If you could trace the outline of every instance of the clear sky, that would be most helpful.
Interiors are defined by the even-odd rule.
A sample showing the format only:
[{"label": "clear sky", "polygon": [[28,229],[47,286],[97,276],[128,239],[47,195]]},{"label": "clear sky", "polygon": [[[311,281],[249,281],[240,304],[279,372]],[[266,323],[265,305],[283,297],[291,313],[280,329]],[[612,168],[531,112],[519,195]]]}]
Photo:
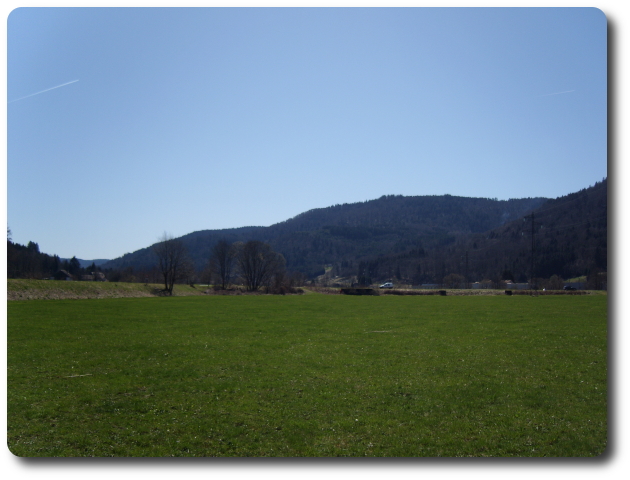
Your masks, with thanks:
[{"label": "clear sky", "polygon": [[36,241],[43,252],[86,259],[113,258],[153,244],[164,231],[179,236],[198,230],[274,224],[313,208],[374,199],[386,194],[419,195],[451,195],[494,198],[557,197],[585,188],[607,176],[607,21],[602,11],[591,9],[143,9],[18,8],[7,19],[7,215],[14,242]]}]

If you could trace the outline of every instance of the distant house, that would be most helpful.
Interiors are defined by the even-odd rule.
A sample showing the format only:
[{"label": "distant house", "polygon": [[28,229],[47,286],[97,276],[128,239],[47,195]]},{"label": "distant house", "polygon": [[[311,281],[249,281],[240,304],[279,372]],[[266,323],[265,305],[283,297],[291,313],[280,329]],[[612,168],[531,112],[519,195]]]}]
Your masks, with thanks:
[{"label": "distant house", "polygon": [[74,280],[74,277],[65,270],[60,270],[54,274],[53,278],[56,280],[63,280],[70,281]]},{"label": "distant house", "polygon": [[81,275],[81,281],[93,281],[95,280],[94,275]]},{"label": "distant house", "polygon": [[92,272],[94,282],[95,281],[99,281],[106,282],[107,280],[103,272]]}]

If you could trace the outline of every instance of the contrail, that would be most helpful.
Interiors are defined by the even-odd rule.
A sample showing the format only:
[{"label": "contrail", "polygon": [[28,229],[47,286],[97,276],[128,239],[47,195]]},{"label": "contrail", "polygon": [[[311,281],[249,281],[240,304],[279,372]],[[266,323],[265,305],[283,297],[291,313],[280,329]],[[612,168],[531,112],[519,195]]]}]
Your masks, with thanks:
[{"label": "contrail", "polygon": [[60,85],[43,90],[23,97],[16,99],[13,100],[7,103],[12,103],[20,100],[40,94],[45,92],[65,86],[79,81],[79,79],[78,79]]},{"label": "contrail", "polygon": [[568,93],[574,92],[576,91],[575,89],[573,90],[565,91],[552,93],[548,94],[540,95],[536,96],[536,98],[548,96],[563,94]]}]

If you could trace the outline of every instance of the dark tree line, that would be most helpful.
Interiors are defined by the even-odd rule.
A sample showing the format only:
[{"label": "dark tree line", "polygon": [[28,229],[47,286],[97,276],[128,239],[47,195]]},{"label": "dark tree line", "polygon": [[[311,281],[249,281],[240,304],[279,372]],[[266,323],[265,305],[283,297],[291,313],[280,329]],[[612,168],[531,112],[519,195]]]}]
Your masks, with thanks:
[{"label": "dark tree line", "polygon": [[7,240],[7,278],[14,278],[37,279],[52,277],[56,272],[62,268],[62,263],[59,257],[55,255],[53,256],[40,252],[38,244],[31,241],[26,246],[12,242],[9,237]]},{"label": "dark tree line", "polygon": [[359,283],[371,283],[392,280],[407,284],[467,285],[477,281],[496,286],[507,280],[518,283],[529,282],[533,274],[536,284],[555,284],[559,279],[586,276],[589,285],[593,288],[604,286],[607,268],[607,180],[604,180],[587,189],[548,202],[535,212],[533,229],[531,215],[487,232],[469,235],[455,236],[448,242],[426,245],[423,238],[418,238],[416,246],[400,253],[363,257],[358,262],[344,261],[333,263],[333,269],[340,277],[356,277]]},{"label": "dark tree line", "polygon": [[7,278],[38,279],[47,279],[54,278],[59,272],[64,271],[68,273],[73,279],[80,280],[86,275],[90,275],[101,270],[94,263],[86,268],[81,267],[79,260],[75,257],[61,261],[60,256],[47,254],[40,251],[39,246],[36,242],[31,241],[25,246],[12,241],[10,228],[7,233]]},{"label": "dark tree line", "polygon": [[246,242],[236,242],[231,244],[225,240],[219,240],[212,249],[208,265],[210,278],[214,278],[216,285],[222,289],[227,289],[234,282],[244,285],[248,291],[256,291],[263,287],[273,293],[284,293],[293,287],[295,282],[295,276],[287,275],[284,257],[275,251],[266,243],[256,240],[250,240]]},{"label": "dark tree line", "polygon": [[[193,265],[175,275],[161,270],[156,264],[155,249],[150,247],[123,256],[101,267],[111,281],[128,281],[163,282],[165,290],[171,290],[173,282],[192,282],[198,277],[223,289],[236,282],[252,289],[270,286],[281,274],[257,281],[258,263],[241,256],[256,242],[281,255],[285,270],[297,271],[310,280],[322,275],[352,278],[363,283],[392,280],[415,285],[426,283],[442,284],[449,275],[463,275],[465,283],[486,280],[496,284],[502,280],[525,282],[532,276],[550,279],[553,275],[569,278],[607,271],[607,179],[592,187],[545,203],[545,199],[526,199],[502,201],[446,196],[409,197],[389,196],[366,202],[312,210],[270,227],[246,227],[221,231],[194,232],[179,239]],[[10,251],[9,276],[45,277],[60,267],[53,258],[45,261],[39,257],[38,248],[32,242],[27,246],[17,246]],[[534,231],[524,215],[531,213],[535,212]],[[533,256],[531,245],[532,234],[535,241]],[[454,284],[453,276],[447,282]]]},{"label": "dark tree line", "polygon": [[[248,291],[256,291],[264,287],[269,291],[283,290],[291,277],[286,274],[284,257],[275,251],[267,244],[258,240],[230,243],[222,238],[211,248],[206,269],[202,274],[209,283],[214,282],[220,289],[225,290],[234,282],[244,285]],[[154,253],[157,258],[157,264],[156,268],[164,285],[164,291],[172,295],[174,284],[185,279],[197,279],[195,270],[183,241],[164,234],[160,241],[153,246]]]},{"label": "dark tree line", "polygon": [[[267,227],[246,227],[223,230],[206,230],[192,233],[181,237],[198,271],[203,271],[211,254],[210,250],[221,238],[231,243],[256,240],[269,244],[273,250],[282,254],[286,261],[287,270],[301,272],[310,279],[320,275],[325,265],[347,262],[356,262],[369,261],[381,255],[400,254],[415,249],[420,245],[427,251],[438,247],[451,245],[461,236],[480,233],[499,226],[511,219],[516,219],[542,204],[546,199],[524,199],[500,201],[480,198],[467,198],[443,195],[415,197],[387,196],[371,201],[340,205],[308,211],[286,221]],[[125,268],[129,266],[146,269],[154,265],[155,257],[150,247],[110,261],[106,267]]]},{"label": "dark tree line", "polygon": [[285,269],[285,261],[283,256],[273,251],[269,245],[259,241],[249,241],[243,244],[237,244],[235,247],[235,256],[240,276],[244,283],[248,291],[255,291],[264,286],[270,288],[276,279],[284,275]]}]

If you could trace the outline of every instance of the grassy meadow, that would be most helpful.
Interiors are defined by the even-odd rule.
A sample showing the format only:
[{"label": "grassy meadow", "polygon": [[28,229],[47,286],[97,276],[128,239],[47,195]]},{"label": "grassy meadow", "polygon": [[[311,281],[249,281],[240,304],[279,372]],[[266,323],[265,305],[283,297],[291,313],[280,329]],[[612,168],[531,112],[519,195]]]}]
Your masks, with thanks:
[{"label": "grassy meadow", "polygon": [[33,457],[66,456],[188,456],[355,457],[518,456],[584,457],[601,455],[607,446],[607,296],[380,296],[370,297],[314,294],[297,296],[208,296],[67,300],[8,301],[8,446],[15,455]]},{"label": "grassy meadow", "polygon": [[[48,300],[71,299],[88,299],[154,297],[163,295],[164,284],[152,284],[117,282],[69,281],[47,281],[27,279],[7,279],[7,294],[8,300]],[[199,286],[194,288],[187,285],[174,285],[174,296],[182,296],[203,295],[206,288]]]}]

